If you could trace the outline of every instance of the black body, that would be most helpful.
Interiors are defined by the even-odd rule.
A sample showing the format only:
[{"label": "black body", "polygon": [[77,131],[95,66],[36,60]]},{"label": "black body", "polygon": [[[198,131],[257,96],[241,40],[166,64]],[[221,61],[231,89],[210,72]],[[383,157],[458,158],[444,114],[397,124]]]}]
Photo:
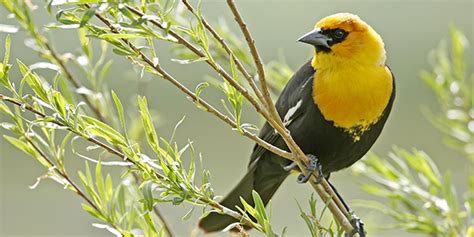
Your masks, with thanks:
[{"label": "black body", "polygon": [[[315,72],[309,61],[300,68],[287,84],[276,103],[276,108],[283,119],[288,111],[301,101],[301,105],[291,117],[291,123],[286,124],[288,129],[296,142],[305,153],[315,155],[321,164],[324,175],[328,176],[332,172],[348,167],[361,158],[371,147],[379,136],[391,110],[395,95],[395,82],[393,86],[392,94],[381,118],[360,136],[360,140],[355,141],[353,137],[342,129],[334,126],[332,122],[326,121],[314,101],[312,94],[313,81]],[[236,205],[242,207],[239,199],[240,195],[253,206],[251,191],[256,190],[266,204],[284,180],[290,173],[282,168],[290,164],[289,160],[279,157],[262,147],[256,145],[251,156],[248,172],[240,182],[221,203],[228,208],[235,209]],[[230,224],[237,221],[231,217],[212,213],[201,220],[200,227],[208,232],[218,231]],[[262,129],[259,136],[266,141],[284,150],[289,150],[283,140],[267,122]]]}]

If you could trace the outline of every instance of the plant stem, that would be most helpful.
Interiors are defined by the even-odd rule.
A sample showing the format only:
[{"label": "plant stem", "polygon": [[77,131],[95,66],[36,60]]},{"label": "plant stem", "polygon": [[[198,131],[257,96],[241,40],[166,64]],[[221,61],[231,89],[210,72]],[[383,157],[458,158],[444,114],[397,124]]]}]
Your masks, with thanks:
[{"label": "plant stem", "polygon": [[[128,40],[123,38],[121,40],[133,50],[146,64],[152,68],[161,75],[162,78],[170,82],[181,91],[185,94],[195,103],[205,108],[205,111],[210,113],[214,115],[235,129],[239,128],[237,124],[230,118],[219,111],[203,99],[202,98],[198,98],[196,94],[183,85],[177,80],[162,68],[160,64],[156,64],[147,56],[132,43]],[[294,159],[292,154],[274,146],[265,141],[256,135],[245,130],[241,129],[243,135],[251,139],[263,147],[278,155],[286,158],[292,160]],[[113,33],[119,34],[121,32],[116,28],[114,27],[110,21],[98,13],[96,13],[96,17],[109,27]]]},{"label": "plant stem", "polygon": [[[271,112],[268,114],[266,110],[262,110],[259,103],[255,101],[253,97],[249,95],[247,90],[240,85],[217,64],[207,57],[206,62],[243,95],[246,99],[250,101],[258,113],[262,114],[267,121],[275,128],[285,141],[290,149],[291,153],[282,150],[266,142],[257,136],[244,130],[242,132],[243,135],[253,140],[263,147],[280,156],[297,162],[300,168],[304,171],[305,164],[309,164],[309,160],[293,139],[283,124],[279,115],[271,99],[265,79],[265,75],[262,63],[253,39],[248,30],[232,0],[226,0],[241,28],[250,49],[256,65],[260,83],[262,90],[266,108]],[[132,42],[125,38],[120,39],[149,66],[159,73],[162,78],[170,82],[180,90],[192,99],[193,103],[198,103],[208,112],[213,114],[232,127],[236,129],[238,125],[232,120],[220,112],[207,102],[201,98],[198,99],[196,95],[163,69],[159,63],[155,63],[139,49]],[[348,219],[349,214],[324,178],[321,183],[316,183],[316,178],[313,174],[310,181],[311,184],[318,194],[325,202],[335,218],[347,233],[351,233],[353,228]],[[169,30],[169,34],[174,37],[180,42],[201,57],[206,56],[200,51],[174,31]],[[120,34],[120,30],[115,27],[107,18],[96,12],[95,16],[101,21],[110,29],[112,33]],[[154,20],[150,20],[150,22],[161,29],[165,29],[163,25]],[[128,9],[137,14],[130,6]],[[86,8],[90,8],[89,4],[85,4]]]},{"label": "plant stem", "polygon": [[[277,126],[272,125],[279,133],[285,141],[292,153],[295,154],[295,157],[301,170],[305,170],[303,165],[309,163],[309,160],[293,139],[283,124],[270,96],[266,81],[265,74],[261,58],[255,45],[255,41],[251,35],[240,13],[235,5],[234,0],[227,0],[227,4],[231,11],[245,38],[257,69],[261,88],[266,103],[266,107]],[[337,197],[325,178],[323,178],[319,184],[315,182],[317,178],[313,175],[310,181],[311,184],[325,203],[328,203],[328,207],[340,226],[342,226],[347,233],[351,233],[354,228],[351,224],[348,218],[349,214],[342,204],[341,200]],[[356,234],[355,236],[357,237],[360,235]]]},{"label": "plant stem", "polygon": [[[202,52],[188,41],[177,33],[171,29],[166,28],[163,24],[156,20],[150,19],[148,21],[159,28],[168,32],[172,36],[177,39],[178,43],[184,46],[200,57],[206,58],[204,61],[223,78],[227,81],[236,89],[252,104],[256,111],[264,116],[267,120],[270,119],[268,113],[262,109],[261,104],[250,94],[246,88],[245,88],[235,80],[234,81],[233,77],[224,70],[221,65],[220,65],[213,60],[209,58]],[[145,15],[139,10],[129,6],[125,5],[130,11],[139,16]],[[97,16],[98,14],[97,12],[96,15],[99,19],[102,18],[107,21],[109,21],[105,18]],[[129,41],[125,39],[121,40]]]},{"label": "plant stem", "polygon": [[[56,167],[56,166],[39,147],[29,138],[27,134],[23,134],[23,135],[26,140],[38,153],[48,164],[49,165],[48,169],[52,169],[55,171],[63,178],[67,181],[69,185],[73,188],[75,193],[77,194],[85,201],[96,211],[105,217],[107,216],[102,213],[102,212],[95,204],[72,180],[67,174],[65,170],[61,170]],[[121,231],[115,224],[110,221],[106,221],[115,229],[121,232]]]},{"label": "plant stem", "polygon": [[[241,62],[235,55],[231,48],[229,46],[225,41],[210,24],[206,21],[204,17],[200,16],[200,20],[203,24],[204,26],[211,34],[220,44],[221,46],[226,52],[233,60],[238,69],[244,76],[253,90],[254,92],[262,103],[265,101],[261,92],[258,88],[252,76],[250,75]],[[197,17],[199,17],[199,16],[196,11],[192,6],[187,0],[181,0],[181,1],[191,13]]]}]

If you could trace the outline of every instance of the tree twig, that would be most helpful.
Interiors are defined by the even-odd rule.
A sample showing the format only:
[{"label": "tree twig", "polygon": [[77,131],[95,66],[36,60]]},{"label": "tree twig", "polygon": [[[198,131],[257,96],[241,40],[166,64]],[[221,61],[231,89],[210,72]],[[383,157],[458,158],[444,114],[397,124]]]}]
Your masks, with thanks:
[{"label": "tree twig", "polygon": [[[250,94],[246,88],[245,88],[232,78],[232,76],[225,71],[222,66],[217,63],[209,58],[202,52],[191,43],[183,37],[173,30],[166,27],[158,21],[153,19],[148,19],[149,22],[161,29],[166,31],[178,41],[178,43],[184,46],[189,49],[198,56],[205,58],[205,62],[210,66],[223,78],[227,81],[236,89],[252,104],[256,111],[264,116],[267,120],[271,119],[265,109],[261,107],[260,103]],[[144,13],[135,8],[128,5],[125,5],[128,10],[139,16],[144,16]],[[257,96],[260,95],[256,92]],[[104,18],[104,20],[108,20]],[[259,89],[255,87],[257,90]],[[88,5],[85,6],[89,7]]]},{"label": "tree twig", "polygon": [[[160,63],[155,63],[139,49],[132,43],[127,39],[121,38],[121,40],[135,52],[146,64],[152,68],[161,75],[162,78],[170,82],[187,96],[195,103],[198,104],[204,108],[206,112],[208,112],[214,115],[226,123],[233,128],[237,129],[239,125],[227,116],[223,114],[203,99],[202,98],[198,98],[196,94],[182,84],[161,67]],[[241,134],[251,139],[263,147],[278,155],[286,158],[292,160],[294,159],[292,154],[274,146],[265,141],[256,135],[247,131],[243,129]],[[114,27],[110,21],[98,13],[96,13],[96,17],[109,27],[113,33],[118,34],[121,32],[115,27]]]},{"label": "tree twig", "polygon": [[[285,141],[290,149],[295,155],[301,169],[304,170],[303,164],[308,164],[308,159],[296,143],[291,136],[284,126],[270,96],[266,81],[265,74],[261,58],[255,45],[255,41],[251,35],[233,0],[227,0],[227,4],[231,11],[245,38],[256,66],[263,95],[266,103],[266,107],[271,115],[275,120],[277,124],[277,127],[273,126],[279,133]],[[354,228],[351,224],[348,218],[349,214],[338,197],[324,178],[319,184],[315,182],[317,178],[313,175],[310,181],[311,184],[325,203],[328,203],[328,207],[335,218],[347,233],[351,233]],[[357,233],[355,236],[359,236]]]},{"label": "tree twig", "polygon": [[197,17],[200,17],[200,20],[204,26],[211,34],[220,44],[221,46],[232,59],[234,62],[238,70],[242,73],[257,96],[262,103],[264,102],[263,96],[260,90],[257,86],[253,78],[245,68],[241,62],[238,57],[236,57],[233,51],[221,36],[217,32],[207,21],[205,18],[197,14],[196,10],[192,6],[187,0],[181,0],[181,1],[191,13]]},{"label": "tree twig", "polygon": [[[101,214],[105,216],[102,212],[96,205],[72,180],[67,174],[65,170],[60,170],[34,142],[27,136],[29,135],[24,134],[24,137],[26,140],[43,159],[48,163],[49,167],[47,168],[52,169],[55,171],[63,178],[67,181],[67,185],[71,185],[71,187],[75,190],[73,191],[77,194],[85,201],[96,211]],[[109,221],[107,221],[114,229],[120,232],[121,232],[119,228],[113,223]]]},{"label": "tree twig", "polygon": [[[130,162],[136,166],[140,168],[139,163],[127,157],[126,155],[102,142],[94,138],[85,136],[66,125],[56,120],[52,120],[51,122],[59,126],[68,128],[67,130],[103,148],[110,153],[116,155],[120,158]],[[243,215],[224,206],[213,200],[204,198],[201,201],[206,204],[218,211],[222,213],[233,217],[244,222],[244,224],[249,225],[255,227],[260,227],[254,225],[254,223],[246,219]],[[5,101],[29,111],[38,116],[42,118],[46,118],[48,116],[43,113],[35,109],[31,106],[23,103],[15,99],[0,94],[0,101]],[[93,207],[98,210],[94,203],[90,200],[87,197],[84,193],[77,188],[77,185],[72,186],[79,191],[78,194],[82,197]],[[52,161],[49,160],[39,148],[35,148],[45,159],[51,166],[57,169]],[[166,179],[161,173],[154,172],[157,178],[162,179]],[[65,177],[61,173],[57,172],[72,184],[72,183],[64,172]],[[161,217],[162,224],[164,224],[165,219]],[[159,210],[155,213],[161,215],[161,212]],[[170,228],[168,224],[165,225],[167,226],[163,228]],[[172,235],[172,231],[167,233]],[[27,140],[31,141],[25,136]],[[36,144],[31,144],[34,146]]]},{"label": "tree twig", "polygon": [[[35,39],[37,41],[37,45],[44,48],[49,54],[53,58],[45,57],[53,63],[59,66],[61,70],[65,75],[66,79],[71,83],[76,90],[84,87],[81,82],[74,76],[66,65],[66,64],[56,52],[45,37],[39,33],[36,27],[25,27]],[[98,106],[91,101],[89,97],[85,94],[81,94],[82,98],[86,104],[96,116],[98,120],[105,123],[106,119],[101,111]],[[174,237],[169,227],[167,222],[162,214],[155,205],[153,210],[160,219],[163,227],[167,233],[169,237]],[[121,150],[117,147],[114,148],[117,149],[108,151],[120,156],[119,152],[115,152]],[[35,24],[28,24],[29,26],[33,26]],[[31,18],[25,18],[30,21]]]},{"label": "tree twig", "polygon": [[[253,140],[266,149],[280,156],[297,162],[300,167],[304,171],[304,165],[310,162],[298,146],[284,126],[270,96],[265,79],[264,69],[252,38],[248,30],[232,0],[227,0],[230,7],[245,36],[256,65],[266,107],[270,111],[270,115],[266,113],[267,111],[261,109],[260,104],[250,101],[257,111],[264,116],[267,121],[275,128],[285,141],[290,149],[291,153],[285,151],[275,147],[253,134],[243,130],[243,135]],[[201,98],[198,99],[196,95],[163,69],[159,63],[155,63],[131,42],[125,38],[120,39],[149,66],[161,75],[161,77],[170,82],[189,97],[194,102],[205,108],[206,111],[213,114],[232,127],[237,128],[237,124]],[[348,218],[349,214],[343,207],[342,203],[324,178],[320,184],[316,183],[316,178],[313,174],[310,181],[311,184],[318,194],[328,206],[335,218],[347,233],[350,233],[353,229]],[[207,59],[208,64],[244,95],[246,99],[252,98],[248,93],[246,89],[244,89],[237,83],[218,65],[214,64],[212,60]],[[205,55],[174,31],[170,30],[169,33],[185,46],[189,48],[194,52],[201,52],[197,56]],[[96,12],[95,15],[101,21],[115,34],[120,34],[120,30],[115,27],[107,18]],[[165,28],[160,23],[154,20],[149,21],[163,30]],[[87,4],[84,5],[89,8]]]}]

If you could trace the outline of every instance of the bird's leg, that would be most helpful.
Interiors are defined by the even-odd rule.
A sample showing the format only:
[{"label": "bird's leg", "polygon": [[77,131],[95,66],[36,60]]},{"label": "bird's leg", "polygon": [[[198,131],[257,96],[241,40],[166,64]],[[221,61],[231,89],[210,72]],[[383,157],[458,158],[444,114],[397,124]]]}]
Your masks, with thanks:
[{"label": "bird's leg", "polygon": [[342,203],[344,207],[351,216],[350,222],[354,229],[351,233],[345,234],[345,237],[351,237],[358,233],[360,237],[365,237],[366,233],[364,228],[364,224],[360,218],[356,216],[349,206],[338,192],[334,185],[328,180],[328,182],[331,187],[335,193],[336,195]]},{"label": "bird's leg", "polygon": [[[324,176],[323,177],[322,167],[318,159],[314,155],[308,154],[307,157],[308,157],[310,161],[309,165],[305,167],[306,171],[306,176],[303,172],[298,175],[297,182],[300,183],[306,183],[310,178],[316,170],[318,173],[316,183],[320,183],[322,180]],[[292,163],[288,166],[284,168],[287,168],[293,166],[292,168],[293,168],[297,165]]]},{"label": "bird's leg", "polygon": [[345,234],[345,237],[351,237],[355,235],[355,234],[359,234],[360,237],[366,237],[366,233],[364,228],[364,224],[361,219],[354,214],[353,215],[353,211],[351,214],[351,218],[350,222],[354,229],[353,229],[351,233]]},{"label": "bird's leg", "polygon": [[[317,183],[321,182],[323,177],[322,171],[322,167],[319,162],[316,156],[310,154],[306,156],[310,159],[310,164],[306,169],[308,173],[305,176],[302,172],[298,177],[297,182],[300,183],[306,183],[314,172],[314,171],[318,171]],[[297,167],[298,163],[296,162],[292,162],[292,163],[282,168],[286,171],[290,171]]]},{"label": "bird's leg", "polygon": [[284,170],[289,172],[290,171],[294,169],[298,165],[297,162],[290,162],[292,163],[288,165],[283,167]]}]

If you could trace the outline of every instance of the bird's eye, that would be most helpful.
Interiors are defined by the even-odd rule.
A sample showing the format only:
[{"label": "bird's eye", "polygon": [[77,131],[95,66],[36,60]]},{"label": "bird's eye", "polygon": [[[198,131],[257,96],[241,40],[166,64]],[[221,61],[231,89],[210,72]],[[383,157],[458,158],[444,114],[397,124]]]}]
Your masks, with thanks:
[{"label": "bird's eye", "polygon": [[346,34],[344,30],[338,29],[337,28],[334,32],[334,37],[337,39],[342,39],[344,38]]}]

